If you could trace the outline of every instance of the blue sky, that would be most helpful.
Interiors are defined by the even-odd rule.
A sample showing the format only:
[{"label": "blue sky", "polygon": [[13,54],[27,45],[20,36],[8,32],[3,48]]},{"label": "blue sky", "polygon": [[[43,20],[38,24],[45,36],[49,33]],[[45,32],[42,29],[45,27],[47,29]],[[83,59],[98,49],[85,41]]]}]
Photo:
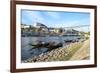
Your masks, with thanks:
[{"label": "blue sky", "polygon": [[[44,24],[49,27],[68,27],[82,25],[90,25],[90,13],[75,12],[64,12],[56,11],[58,12],[50,11],[41,11],[37,10],[39,11],[31,10],[22,10],[21,19],[21,23],[23,24],[32,25],[36,22],[39,22]],[[81,31],[89,31],[89,28],[87,27],[83,27],[81,28],[74,28]]]}]

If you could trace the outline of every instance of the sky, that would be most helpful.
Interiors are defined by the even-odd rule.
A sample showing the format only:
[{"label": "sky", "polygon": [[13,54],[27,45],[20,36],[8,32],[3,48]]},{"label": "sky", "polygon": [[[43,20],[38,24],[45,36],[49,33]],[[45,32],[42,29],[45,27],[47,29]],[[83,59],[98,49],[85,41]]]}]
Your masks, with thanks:
[{"label": "sky", "polygon": [[[44,24],[48,27],[59,27],[57,28],[64,27],[70,27],[77,26],[86,25],[90,25],[90,13],[82,12],[70,12],[56,11],[45,11],[39,10],[41,11],[37,10],[39,11],[35,10],[21,10],[21,23],[23,24],[30,25],[34,25],[34,23],[39,22]],[[82,31],[84,31],[88,32],[89,31],[89,27],[83,27],[79,28],[74,28],[74,29]]]}]

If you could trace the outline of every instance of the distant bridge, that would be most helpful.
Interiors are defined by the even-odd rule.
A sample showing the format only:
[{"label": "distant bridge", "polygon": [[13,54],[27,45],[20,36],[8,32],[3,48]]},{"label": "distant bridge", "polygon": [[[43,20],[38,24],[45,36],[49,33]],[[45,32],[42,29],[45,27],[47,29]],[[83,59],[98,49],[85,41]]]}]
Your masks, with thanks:
[{"label": "distant bridge", "polygon": [[91,25],[77,25],[77,26],[65,27],[61,27],[64,28],[78,28],[85,27],[89,27]]}]

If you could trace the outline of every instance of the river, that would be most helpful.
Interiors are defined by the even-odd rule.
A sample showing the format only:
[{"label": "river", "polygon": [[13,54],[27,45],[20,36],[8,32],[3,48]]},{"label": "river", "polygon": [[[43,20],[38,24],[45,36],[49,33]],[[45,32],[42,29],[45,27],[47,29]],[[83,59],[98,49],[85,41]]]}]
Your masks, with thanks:
[{"label": "river", "polygon": [[[80,36],[46,36],[46,37],[21,37],[21,60],[25,60],[32,57],[33,56],[39,55],[42,54],[43,52],[46,52],[48,50],[48,48],[36,48],[36,49],[32,49],[32,46],[30,44],[37,42],[37,41],[52,42],[52,41],[55,41],[55,42],[62,42],[64,46],[65,45],[65,42],[64,42],[65,40],[74,40],[80,38]],[[32,50],[31,50],[32,49]]]}]

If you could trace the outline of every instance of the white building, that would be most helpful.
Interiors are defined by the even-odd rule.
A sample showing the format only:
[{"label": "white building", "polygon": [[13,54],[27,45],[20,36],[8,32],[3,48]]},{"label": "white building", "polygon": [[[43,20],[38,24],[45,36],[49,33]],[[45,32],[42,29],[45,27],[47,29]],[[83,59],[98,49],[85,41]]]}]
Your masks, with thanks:
[{"label": "white building", "polygon": [[29,25],[21,24],[21,28],[29,28],[31,26]]}]

